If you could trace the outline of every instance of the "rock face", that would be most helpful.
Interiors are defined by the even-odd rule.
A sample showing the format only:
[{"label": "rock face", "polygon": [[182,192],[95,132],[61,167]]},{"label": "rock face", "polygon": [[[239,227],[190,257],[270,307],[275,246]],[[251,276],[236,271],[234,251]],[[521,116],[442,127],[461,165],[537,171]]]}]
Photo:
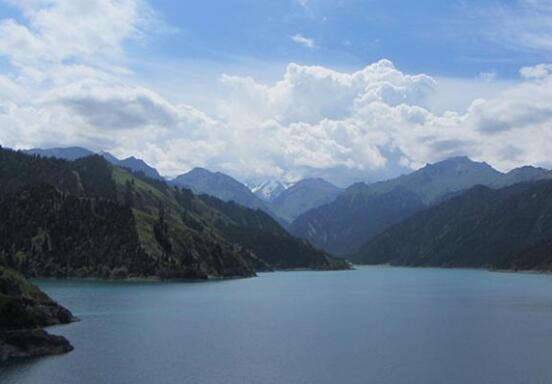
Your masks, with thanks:
[{"label": "rock face", "polygon": [[0,361],[16,358],[24,358],[60,354],[70,352],[73,348],[67,339],[61,336],[52,335],[41,329],[32,329],[28,330],[0,331]]},{"label": "rock face", "polygon": [[65,353],[74,349],[64,337],[47,334],[41,327],[60,324],[66,324],[77,320],[69,311],[55,302],[40,290],[13,271],[0,267],[0,361],[15,358],[40,356],[44,355]]}]

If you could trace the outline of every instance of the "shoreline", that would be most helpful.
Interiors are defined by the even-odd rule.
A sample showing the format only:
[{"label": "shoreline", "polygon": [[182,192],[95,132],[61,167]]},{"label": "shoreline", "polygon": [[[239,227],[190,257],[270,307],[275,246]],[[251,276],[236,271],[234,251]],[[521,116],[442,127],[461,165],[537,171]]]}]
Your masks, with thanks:
[{"label": "shoreline", "polygon": [[265,271],[256,271],[257,275],[251,276],[210,276],[206,279],[180,278],[162,278],[158,276],[140,277],[132,277],[119,279],[115,279],[95,277],[45,277],[39,276],[30,278],[28,279],[34,282],[39,281],[54,281],[58,282],[62,281],[73,282],[98,282],[121,283],[202,283],[256,278],[260,274],[266,274],[278,272],[325,272],[348,271],[355,270],[355,265],[351,264],[349,269],[324,269],[298,268],[276,269]]},{"label": "shoreline", "polygon": [[257,276],[228,276],[226,277],[210,276],[206,279],[194,278],[162,278],[157,276],[145,277],[135,277],[119,279],[108,279],[97,277],[66,277],[62,278],[52,277],[43,277],[37,276],[28,279],[33,282],[42,281],[54,281],[58,282],[62,281],[73,282],[98,282],[121,283],[164,283],[162,282],[171,283],[179,282],[186,283],[199,283],[219,281],[233,280],[253,278]]},{"label": "shoreline", "polygon": [[277,269],[269,271],[259,271],[256,276],[227,276],[223,277],[215,276],[210,276],[206,279],[189,279],[171,278],[167,279],[156,276],[146,277],[134,277],[122,279],[107,279],[92,277],[71,277],[67,278],[47,277],[34,277],[29,279],[34,282],[46,281],[59,282],[92,282],[115,283],[195,283],[221,282],[233,280],[250,279],[258,277],[261,274],[267,274],[279,272],[325,272],[352,271],[363,268],[397,268],[420,269],[451,270],[463,270],[510,274],[520,274],[543,275],[545,276],[552,275],[552,271],[501,269],[495,269],[480,267],[449,267],[427,266],[408,266],[385,264],[351,264],[351,269],[321,269],[299,268]]},{"label": "shoreline", "polygon": [[353,267],[358,267],[362,268],[369,267],[377,267],[398,268],[421,269],[427,269],[450,270],[462,270],[479,271],[500,273],[523,274],[546,275],[552,275],[552,270],[526,270],[504,269],[496,269],[481,267],[454,267],[432,266],[413,266],[403,265],[381,264],[353,264]]}]

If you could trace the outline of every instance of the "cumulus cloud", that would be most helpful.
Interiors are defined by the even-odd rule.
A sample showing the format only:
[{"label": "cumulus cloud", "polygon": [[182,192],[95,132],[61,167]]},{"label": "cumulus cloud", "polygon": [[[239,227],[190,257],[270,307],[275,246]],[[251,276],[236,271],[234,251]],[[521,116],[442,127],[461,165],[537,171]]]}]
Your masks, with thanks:
[{"label": "cumulus cloud", "polygon": [[[435,111],[431,100],[439,91],[439,82],[426,74],[407,74],[388,60],[381,60],[354,71],[340,71],[320,66],[288,64],[280,80],[269,84],[248,77],[225,75],[221,76],[221,86],[229,90],[229,94],[213,102],[216,106],[210,115],[189,105],[177,104],[145,85],[136,83],[131,70],[124,65],[125,42],[144,38],[149,24],[158,21],[145,3],[137,0],[96,0],[92,1],[29,0],[13,2],[22,12],[22,20],[0,20],[0,53],[9,59],[12,68],[0,76],[0,144],[15,148],[81,145],[94,150],[108,150],[120,156],[139,156],[155,166],[165,175],[174,176],[198,165],[227,172],[241,179],[279,178],[291,181],[303,177],[321,176],[343,185],[360,180],[374,180],[392,176],[450,156],[465,155],[488,162],[504,170],[525,164],[550,165],[549,153],[552,146],[552,80],[550,64],[522,68],[520,81],[488,98],[475,100],[466,111]],[[75,20],[75,26],[59,23],[61,19]],[[76,16],[79,11],[84,14],[82,20]]]},{"label": "cumulus cloud", "polygon": [[221,81],[233,88],[233,102],[226,106],[228,110],[243,111],[247,119],[262,120],[272,118],[284,123],[297,122],[315,122],[325,119],[342,119],[350,115],[354,109],[373,102],[379,101],[391,105],[406,103],[414,105],[424,105],[435,84],[434,80],[425,75],[407,75],[396,69],[389,60],[382,60],[351,73],[345,73],[318,66],[305,66],[292,63],[288,65],[282,80],[271,86],[257,83],[253,79],[224,75]]},{"label": "cumulus cloud", "polygon": [[[385,175],[385,171],[397,172],[453,156],[467,155],[479,160],[487,161],[503,170],[524,164],[549,165],[546,148],[552,146],[552,82],[539,76],[539,81],[525,81],[511,87],[486,100],[475,100],[466,112],[451,111],[440,113],[431,110],[427,102],[438,86],[435,80],[424,74],[408,75],[399,70],[388,60],[381,60],[358,71],[346,73],[321,67],[290,64],[281,80],[273,85],[259,83],[250,78],[224,76],[221,81],[235,90],[231,101],[221,101],[220,115],[228,124],[249,132],[259,132],[253,136],[258,143],[267,138],[280,144],[285,150],[287,160],[280,158],[279,146],[266,148],[264,153],[272,153],[275,164],[283,165],[282,173],[289,169],[305,174],[333,174],[333,179],[343,182]],[[262,121],[271,121],[270,129],[263,128]]]},{"label": "cumulus cloud", "polygon": [[8,56],[14,65],[28,65],[41,66],[45,63],[58,62],[73,58],[96,60],[100,56],[119,54],[123,42],[130,38],[143,38],[145,32],[154,22],[153,12],[141,0],[91,0],[87,1],[79,0],[70,1],[56,0],[10,0],[9,3],[20,10],[27,21],[26,25],[10,18],[0,21],[0,52]]}]

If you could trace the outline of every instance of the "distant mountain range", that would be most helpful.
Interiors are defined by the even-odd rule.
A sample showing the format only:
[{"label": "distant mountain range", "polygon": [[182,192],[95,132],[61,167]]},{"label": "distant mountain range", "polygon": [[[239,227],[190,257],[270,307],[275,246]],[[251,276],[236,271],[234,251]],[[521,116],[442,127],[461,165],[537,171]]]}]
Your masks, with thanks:
[{"label": "distant mountain range", "polygon": [[235,179],[221,172],[212,172],[202,168],[195,168],[188,173],[181,175],[170,181],[172,184],[187,187],[198,193],[202,193],[214,196],[224,201],[232,201],[250,208],[260,209],[270,214],[283,225],[289,224],[299,215],[311,209],[332,201],[339,195],[341,189],[322,179],[304,179],[290,186],[285,187],[282,183],[271,181],[249,188]]},{"label": "distant mountain range", "polygon": [[[246,207],[256,209],[260,209],[268,213],[282,225],[287,226],[299,215],[311,209],[331,201],[338,195],[340,189],[321,179],[304,179],[293,185],[285,184],[276,180],[271,180],[258,184],[247,186],[230,176],[220,172],[213,172],[203,168],[195,168],[190,171],[166,182],[170,184],[191,189],[197,193],[207,194],[228,202],[233,201]],[[134,172],[141,172],[147,177],[158,180],[165,180],[156,170],[141,159],[131,157],[121,160],[106,152],[99,152],[98,154],[114,165],[128,169]],[[27,154],[69,160],[76,160],[97,154],[85,148],[79,147],[45,149],[37,148],[22,151]]]},{"label": "distant mountain range", "polygon": [[494,169],[486,163],[475,162],[465,157],[456,157],[434,164],[430,164],[415,172],[393,179],[372,184],[357,183],[348,188],[332,202],[309,211],[299,216],[289,228],[291,233],[308,240],[317,246],[337,255],[345,256],[354,253],[363,244],[393,224],[397,223],[430,206],[454,196],[476,185],[486,185],[490,187],[497,188],[521,182],[548,177],[551,173],[543,168],[523,167],[504,174]]},{"label": "distant mountain range", "polygon": [[95,153],[85,148],[79,147],[65,147],[63,148],[52,148],[46,149],[38,148],[34,148],[21,151],[24,153],[32,155],[37,155],[45,157],[50,157],[69,160],[71,161],[75,160],[89,156],[96,154]]},{"label": "distant mountain range", "polygon": [[[66,147],[64,148],[52,148],[48,149],[34,148],[21,151],[27,154],[63,159],[72,161],[89,156],[96,155],[96,153],[85,148],[79,147]],[[163,179],[155,168],[152,167],[142,160],[134,157],[129,157],[121,160],[107,152],[100,152],[98,154],[114,165],[130,169],[135,172],[142,172],[145,176],[156,179],[161,180]]]},{"label": "distant mountain range", "polygon": [[552,179],[533,182],[521,183],[499,189],[493,189],[483,186],[476,186],[464,193],[418,213],[406,220],[390,227],[363,245],[352,257],[355,262],[365,264],[386,264],[416,266],[462,267],[482,267],[498,269],[529,270],[552,270]]},{"label": "distant mountain range", "polygon": [[[466,266],[517,269],[551,269],[552,235],[549,231],[552,214],[552,173],[547,169],[525,166],[503,173],[482,162],[475,162],[466,157],[453,157],[396,178],[371,184],[357,183],[343,190],[322,179],[306,179],[289,186],[273,180],[248,187],[227,174],[196,168],[166,183],[153,168],[133,157],[121,161],[104,152],[97,156],[81,147],[27,151],[44,157],[29,157],[13,151],[0,150],[0,216],[9,218],[0,229],[0,257],[5,265],[31,275],[83,275],[88,276],[151,275],[205,278],[210,276],[251,275],[255,270],[299,268],[324,269],[347,268],[347,263],[332,258],[330,254],[351,258],[357,263],[446,266]],[[89,265],[84,263],[110,244],[118,244],[118,248]],[[61,261],[68,256],[74,264],[69,268]],[[76,254],[66,255],[67,249],[73,249]],[[66,236],[57,237],[52,234],[58,232]],[[58,158],[77,159],[69,162]]]}]

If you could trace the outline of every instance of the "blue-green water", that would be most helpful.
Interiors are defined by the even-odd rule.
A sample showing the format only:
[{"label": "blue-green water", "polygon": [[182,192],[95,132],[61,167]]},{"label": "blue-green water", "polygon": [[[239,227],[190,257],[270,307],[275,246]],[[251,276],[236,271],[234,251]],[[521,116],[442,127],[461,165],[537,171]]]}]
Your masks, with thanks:
[{"label": "blue-green water", "polygon": [[493,273],[483,271],[386,268],[361,268],[355,271],[333,272],[288,272],[264,274],[253,279],[191,284],[179,283],[39,282],[42,288],[77,314],[83,322],[49,329],[53,333],[66,335],[76,348],[73,353],[0,366],[1,384],[22,383],[90,384],[107,383],[196,383],[200,384],[295,383],[323,384],[372,383],[413,384],[474,383],[552,383],[552,275]]}]

